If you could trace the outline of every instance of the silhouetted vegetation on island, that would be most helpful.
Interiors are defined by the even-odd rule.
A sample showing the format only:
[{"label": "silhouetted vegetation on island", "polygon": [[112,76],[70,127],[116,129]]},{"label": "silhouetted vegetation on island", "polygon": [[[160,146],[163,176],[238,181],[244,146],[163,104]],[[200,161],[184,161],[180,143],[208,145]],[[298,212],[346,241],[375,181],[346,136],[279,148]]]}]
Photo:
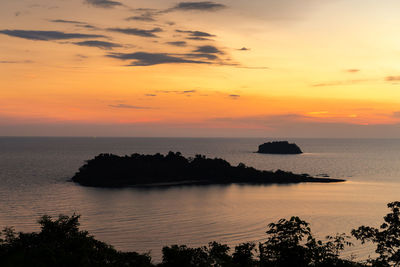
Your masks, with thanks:
[{"label": "silhouetted vegetation on island", "polygon": [[268,142],[263,144],[258,147],[258,149],[257,153],[270,154],[299,154],[303,153],[299,147],[295,144],[294,143],[290,143],[287,141],[275,141],[271,142]]},{"label": "silhouetted vegetation on island", "polygon": [[100,266],[153,267],[280,267],[320,267],[337,266],[345,267],[378,266],[383,267],[400,266],[400,202],[392,202],[387,205],[392,211],[384,217],[384,222],[379,229],[363,226],[353,230],[351,234],[357,239],[363,242],[370,241],[376,244],[377,257],[363,262],[357,262],[352,259],[344,259],[339,256],[345,247],[353,245],[345,234],[338,234],[326,237],[326,241],[317,240],[312,234],[309,224],[298,217],[283,219],[268,225],[265,241],[257,244],[250,242],[237,245],[233,250],[227,245],[216,242],[211,242],[206,246],[191,248],[184,245],[177,245],[167,246],[162,249],[162,263],[153,263],[149,253],[122,252],[103,242],[97,240],[87,232],[79,229],[79,216],[75,214],[69,217],[60,215],[58,219],[53,219],[49,216],[43,216],[39,221],[41,228],[40,232],[25,233],[21,232],[17,233],[11,228],[5,228],[0,235],[0,267],[20,267],[24,266],[37,267],[69,266],[84,267]]},{"label": "silhouetted vegetation on island", "polygon": [[274,171],[261,171],[241,163],[237,166],[232,166],[225,160],[218,158],[211,159],[201,155],[197,155],[193,158],[186,158],[179,153],[170,152],[166,155],[159,154],[151,155],[133,154],[129,156],[119,156],[111,154],[101,154],[86,162],[73,177],[72,181],[87,186],[114,187],[127,186],[154,185],[201,184],[254,183],[259,184],[282,183],[317,182],[339,182],[344,180],[311,177],[306,174],[296,174],[280,170]]}]

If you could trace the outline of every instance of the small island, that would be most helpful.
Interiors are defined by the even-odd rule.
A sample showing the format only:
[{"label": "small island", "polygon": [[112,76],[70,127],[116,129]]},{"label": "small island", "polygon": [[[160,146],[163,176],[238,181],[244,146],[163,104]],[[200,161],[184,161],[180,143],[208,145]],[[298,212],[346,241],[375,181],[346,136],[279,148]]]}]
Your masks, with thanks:
[{"label": "small island", "polygon": [[271,142],[265,143],[259,146],[257,153],[270,154],[299,154],[303,153],[299,147],[295,144],[294,143],[290,143],[287,141],[275,141]]},{"label": "small island", "polygon": [[170,152],[165,156],[159,153],[153,155],[133,154],[129,156],[120,156],[112,154],[101,154],[92,159],[87,161],[72,178],[72,181],[84,186],[103,187],[148,186],[164,186],[198,184],[229,184],[233,183],[256,184],[275,184],[309,182],[320,182],[324,183],[335,182],[341,182],[345,180],[326,178],[318,178],[312,177],[307,174],[297,174],[280,170],[274,171],[261,171],[241,163],[237,166],[233,166],[225,160],[218,158],[211,159],[201,155],[197,155],[193,158],[186,158],[179,152]]}]

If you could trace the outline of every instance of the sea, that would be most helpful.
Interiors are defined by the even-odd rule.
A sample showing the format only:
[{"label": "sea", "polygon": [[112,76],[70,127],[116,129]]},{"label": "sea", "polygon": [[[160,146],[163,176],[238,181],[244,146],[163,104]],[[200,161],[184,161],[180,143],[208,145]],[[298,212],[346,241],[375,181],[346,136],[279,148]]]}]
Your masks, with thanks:
[{"label": "sea", "polygon": [[[52,216],[80,214],[81,229],[86,230],[97,239],[106,242],[123,251],[150,252],[155,263],[161,261],[161,250],[164,245],[181,244],[194,247],[206,245],[213,240],[232,246],[245,242],[265,242],[268,224],[283,218],[297,216],[310,223],[312,231],[316,237],[325,240],[327,235],[342,233],[350,234],[351,230],[361,225],[378,226],[383,222],[383,216],[388,213],[387,203],[400,200],[400,139],[318,139],[224,138],[93,138],[23,137],[0,137],[0,227],[13,226],[16,231],[30,232],[40,230],[37,220],[44,214]],[[247,185],[235,184],[229,185],[183,186],[148,188],[98,188],[84,187],[69,181],[74,174],[86,161],[101,153],[113,153],[118,155],[166,153],[179,151],[186,157],[193,157],[197,154],[222,158],[234,165],[241,163],[263,170],[282,170],[347,180],[339,183],[308,183],[277,185]],[[260,144],[275,140],[286,140],[296,143],[305,153],[297,155],[271,155],[254,153]],[[363,260],[373,254],[374,248],[371,244],[363,245],[355,242],[355,246],[346,249],[342,257]]]}]

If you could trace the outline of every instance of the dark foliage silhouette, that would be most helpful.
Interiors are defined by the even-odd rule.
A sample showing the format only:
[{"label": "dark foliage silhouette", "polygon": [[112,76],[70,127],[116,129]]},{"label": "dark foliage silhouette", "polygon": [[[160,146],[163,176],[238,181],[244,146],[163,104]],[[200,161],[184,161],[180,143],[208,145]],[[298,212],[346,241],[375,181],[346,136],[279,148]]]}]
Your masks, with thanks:
[{"label": "dark foliage silhouette", "polygon": [[[112,246],[95,239],[86,231],[79,230],[79,216],[75,214],[69,217],[61,214],[58,219],[53,219],[49,216],[43,216],[39,221],[41,232],[23,233],[17,233],[11,228],[5,228],[2,233],[0,241],[0,266],[34,266],[72,266],[81,267],[103,266],[172,267],[258,267],[269,266],[273,267],[304,266],[311,267],[340,266],[344,267],[367,266],[358,263],[340,259],[339,254],[349,243],[345,235],[338,235],[334,237],[329,237],[327,242],[323,242],[315,239],[312,235],[308,223],[295,216],[288,220],[282,219],[276,223],[272,223],[268,226],[267,237],[265,243],[259,243],[258,247],[253,243],[244,243],[237,245],[231,254],[229,246],[215,242],[211,242],[206,246],[191,248],[184,245],[165,246],[162,251],[163,255],[161,264],[152,264],[150,255],[133,252],[122,252],[115,250]],[[374,265],[378,266],[396,266],[394,265]],[[380,262],[385,263],[384,259]]]},{"label": "dark foliage silhouette", "polygon": [[317,240],[313,237],[308,223],[302,220],[298,217],[292,217],[288,220],[282,219],[275,223],[271,223],[267,232],[268,237],[265,243],[259,245],[260,255],[260,266],[296,266],[300,267],[307,266],[359,266],[355,263],[345,260],[339,258],[339,253],[347,246],[353,245],[348,241],[348,237],[343,234],[339,234],[334,237],[328,236],[328,241],[324,242]]},{"label": "dark foliage silhouette", "polygon": [[373,227],[365,226],[361,226],[357,229],[352,229],[352,235],[358,239],[363,243],[368,241],[372,242],[376,244],[376,248],[375,252],[379,255],[376,259],[370,259],[369,262],[374,266],[400,266],[400,202],[396,201],[387,204],[388,208],[391,209],[391,213],[388,213],[384,218],[384,222],[378,229]]},{"label": "dark foliage silhouette", "polygon": [[280,170],[274,171],[261,171],[241,163],[237,166],[232,166],[225,160],[218,158],[211,159],[201,155],[197,155],[193,158],[186,158],[179,153],[170,152],[165,156],[160,154],[150,155],[133,154],[130,156],[119,156],[111,154],[101,154],[92,159],[87,161],[72,178],[73,181],[86,186],[101,186],[105,187],[114,186],[146,185],[155,184],[161,185],[186,184],[216,184],[239,183],[257,183],[261,184],[278,183],[321,182],[338,182],[344,180],[320,178],[313,178],[306,174],[296,174]]},{"label": "dark foliage silhouette", "polygon": [[58,219],[54,220],[49,216],[44,216],[38,221],[41,226],[41,231],[38,233],[17,233],[11,228],[5,228],[2,235],[4,239],[0,239],[0,266],[9,267],[29,266],[36,267],[52,267],[57,266],[61,267],[80,266],[86,267],[97,266],[132,266],[143,267],[152,266],[150,262],[151,258],[145,254],[139,254],[135,252],[128,252],[128,253],[116,251],[113,247],[90,236],[87,231],[79,231],[79,216],[74,214],[71,217],[60,215]]},{"label": "dark foliage silhouette", "polygon": [[235,251],[232,256],[233,262],[238,266],[246,267],[257,266],[257,261],[254,259],[255,245],[254,243],[242,243],[235,247]]}]

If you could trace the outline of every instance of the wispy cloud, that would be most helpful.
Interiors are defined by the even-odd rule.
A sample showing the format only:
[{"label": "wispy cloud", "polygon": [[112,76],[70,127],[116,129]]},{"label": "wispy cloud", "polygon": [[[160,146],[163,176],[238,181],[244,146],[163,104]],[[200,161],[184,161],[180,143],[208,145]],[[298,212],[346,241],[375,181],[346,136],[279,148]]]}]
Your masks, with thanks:
[{"label": "wispy cloud", "polygon": [[183,30],[176,30],[176,32],[181,33],[185,33],[191,35],[189,36],[198,37],[215,37],[215,35],[205,32],[201,31],[197,31]]},{"label": "wispy cloud", "polygon": [[15,60],[0,60],[0,64],[17,64],[22,63],[24,64],[29,63],[33,63],[33,61],[29,60],[21,60],[23,61]]},{"label": "wispy cloud", "polygon": [[132,16],[125,19],[128,21],[134,20],[139,21],[151,22],[155,21],[154,15],[152,13],[148,12],[135,16]]},{"label": "wispy cloud", "polygon": [[226,8],[226,6],[225,5],[210,1],[204,1],[200,2],[181,2],[175,5],[171,10],[190,11],[217,11]]},{"label": "wispy cloud", "polygon": [[212,40],[211,37],[215,37],[217,36],[206,32],[200,31],[181,30],[176,30],[176,32],[181,33],[188,34],[188,35],[187,39],[191,40],[204,41]]},{"label": "wispy cloud", "polygon": [[197,91],[195,90],[186,90],[181,93],[186,94],[194,93]]},{"label": "wispy cloud", "polygon": [[360,72],[360,69],[347,69],[346,72],[351,73],[356,73]]},{"label": "wispy cloud", "polygon": [[259,66],[261,67],[253,66],[243,66],[239,64],[238,65],[237,63],[236,68],[248,69],[257,70],[268,70],[271,68],[267,67],[265,67]]},{"label": "wispy cloud", "polygon": [[107,56],[113,58],[124,60],[133,60],[129,66],[149,66],[161,64],[166,64],[173,63],[180,64],[184,63],[201,64],[210,64],[209,62],[196,60],[192,60],[177,56],[172,54],[164,53],[158,53],[138,52],[133,53],[112,53]]},{"label": "wispy cloud", "polygon": [[0,30],[0,33],[3,34],[11,36],[16,37],[32,40],[39,40],[43,41],[60,40],[73,39],[96,38],[103,38],[107,36],[101,35],[88,34],[74,33],[66,33],[58,31],[43,31],[21,30]]},{"label": "wispy cloud", "polygon": [[118,6],[122,6],[123,4],[121,2],[109,0],[85,0],[85,4],[86,3],[93,6],[103,8],[113,8]]},{"label": "wispy cloud", "polygon": [[159,90],[155,92],[165,94],[171,94],[186,95],[197,93],[197,90],[186,90],[182,91],[178,90]]},{"label": "wispy cloud", "polygon": [[196,52],[210,54],[223,54],[223,52],[216,47],[215,46],[207,45],[205,46],[200,46],[192,52]]},{"label": "wispy cloud", "polygon": [[83,59],[88,58],[88,56],[81,54],[77,54],[74,56],[76,56]]},{"label": "wispy cloud", "polygon": [[52,20],[48,20],[51,22],[58,23],[73,24],[86,24],[86,23],[78,21],[69,20],[59,19],[56,19]]},{"label": "wispy cloud", "polygon": [[160,15],[167,13],[169,11],[164,10],[149,8],[135,8],[137,9],[132,9],[130,10],[138,14],[136,15],[131,16],[125,19],[128,21],[134,20],[137,21],[152,22],[156,21],[156,18]]},{"label": "wispy cloud", "polygon": [[158,38],[158,36],[154,34],[157,33],[164,31],[160,28],[159,27],[149,30],[134,28],[109,28],[108,30],[110,31],[122,33],[130,35],[133,35],[143,37]]},{"label": "wispy cloud", "polygon": [[126,104],[112,104],[108,106],[114,108],[127,109],[152,109],[151,107],[139,106],[132,105]]},{"label": "wispy cloud", "polygon": [[173,42],[169,42],[165,43],[167,44],[179,47],[185,47],[187,44],[187,42],[183,41],[174,41]]},{"label": "wispy cloud", "polygon": [[236,50],[243,51],[250,51],[250,48],[243,47],[239,49]]},{"label": "wispy cloud", "polygon": [[185,39],[196,41],[212,41],[212,39],[203,37],[188,37]]},{"label": "wispy cloud", "polygon": [[78,27],[90,29],[96,29],[98,28],[85,22],[70,20],[59,19],[55,19],[53,20],[49,20],[50,22],[57,23],[68,24],[72,24]]},{"label": "wispy cloud", "polygon": [[214,60],[218,59],[218,55],[217,57],[215,54],[199,53],[189,53],[184,55],[191,58],[204,58],[210,60]]},{"label": "wispy cloud", "polygon": [[388,76],[384,78],[386,79],[384,80],[389,81],[400,81],[400,76]]},{"label": "wispy cloud", "polygon": [[351,80],[341,81],[336,81],[326,82],[314,84],[311,86],[318,87],[331,86],[346,85],[350,85],[365,82],[370,80],[367,79],[359,79],[355,80]]},{"label": "wispy cloud", "polygon": [[94,47],[96,47],[102,49],[108,50],[119,47],[122,47],[122,45],[110,42],[101,41],[93,40],[89,40],[87,41],[77,42],[73,43],[73,44],[81,46]]},{"label": "wispy cloud", "polygon": [[237,99],[240,98],[240,95],[234,94],[230,94],[229,97],[233,99]]},{"label": "wispy cloud", "polygon": [[258,116],[235,117],[219,117],[210,119],[210,121],[213,121],[227,123],[232,123],[248,125],[267,126],[265,125],[274,126],[289,122],[294,122],[303,120],[309,117],[299,114],[291,113],[289,114],[264,115]]}]

